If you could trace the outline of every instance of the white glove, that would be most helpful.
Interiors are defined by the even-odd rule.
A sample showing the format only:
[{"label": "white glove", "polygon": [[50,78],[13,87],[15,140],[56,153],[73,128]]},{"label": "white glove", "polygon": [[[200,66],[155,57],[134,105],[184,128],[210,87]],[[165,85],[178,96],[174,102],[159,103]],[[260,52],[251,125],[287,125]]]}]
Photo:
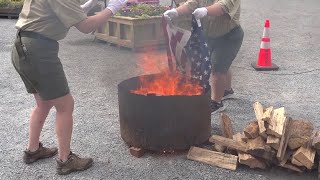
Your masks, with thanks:
[{"label": "white glove", "polygon": [[114,14],[113,15],[119,10],[126,5],[126,4],[128,0],[111,0],[108,2],[107,9],[112,10],[110,11]]},{"label": "white glove", "polygon": [[178,12],[177,11],[174,7],[173,9],[172,9],[165,11],[163,15],[165,15],[163,16],[169,20],[173,20],[172,19],[179,16]]},{"label": "white glove", "polygon": [[88,0],[85,4],[81,5],[81,7],[85,13],[88,13],[95,5],[96,7],[96,5],[98,2],[98,0]]},{"label": "white glove", "polygon": [[207,8],[203,7],[201,8],[199,8],[195,9],[193,13],[192,13],[195,17],[196,19],[200,19],[206,16],[207,16],[208,11]]}]

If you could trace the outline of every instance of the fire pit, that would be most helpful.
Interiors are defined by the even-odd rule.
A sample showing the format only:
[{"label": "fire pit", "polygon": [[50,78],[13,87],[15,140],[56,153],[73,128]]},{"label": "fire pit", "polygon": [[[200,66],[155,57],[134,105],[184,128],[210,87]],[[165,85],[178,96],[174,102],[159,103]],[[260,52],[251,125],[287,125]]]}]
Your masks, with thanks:
[{"label": "fire pit", "polygon": [[153,151],[186,150],[191,146],[201,144],[208,140],[211,132],[211,118],[209,106],[209,98],[208,94],[201,93],[197,95],[173,95],[145,94],[141,94],[134,92],[142,87],[142,81],[152,81],[157,78],[165,75],[161,74],[153,74],[151,75],[147,75],[135,77],[122,81],[118,86],[118,91],[119,111],[121,136],[123,140],[131,146]]}]

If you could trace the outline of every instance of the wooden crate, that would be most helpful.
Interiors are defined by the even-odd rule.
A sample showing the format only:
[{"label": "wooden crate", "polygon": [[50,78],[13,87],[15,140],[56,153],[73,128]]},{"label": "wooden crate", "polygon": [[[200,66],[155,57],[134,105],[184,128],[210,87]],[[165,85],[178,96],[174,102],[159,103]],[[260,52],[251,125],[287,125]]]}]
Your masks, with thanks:
[{"label": "wooden crate", "polygon": [[0,8],[0,16],[4,16],[9,18],[9,19],[13,18],[17,18],[19,15],[22,9],[23,8]]},{"label": "wooden crate", "polygon": [[131,49],[135,51],[142,49],[146,47],[149,48],[153,48],[164,47],[165,43],[165,40],[162,25],[162,16],[157,16],[146,18],[135,18],[119,16],[114,16],[109,19],[105,26],[102,27],[95,32],[95,37],[100,40],[105,41],[109,43],[114,44],[120,47],[126,47]]}]

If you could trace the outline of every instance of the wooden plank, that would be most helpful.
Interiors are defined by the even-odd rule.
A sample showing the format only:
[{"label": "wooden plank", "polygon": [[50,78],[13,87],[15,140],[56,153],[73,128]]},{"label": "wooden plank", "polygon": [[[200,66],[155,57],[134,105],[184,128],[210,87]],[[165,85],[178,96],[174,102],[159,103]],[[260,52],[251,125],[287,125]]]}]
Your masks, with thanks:
[{"label": "wooden plank", "polygon": [[258,122],[256,121],[252,121],[254,122],[251,122],[247,125],[243,131],[246,137],[250,139],[253,139],[258,137],[259,135],[259,129]]},{"label": "wooden plank", "polygon": [[278,150],[278,149],[280,145],[280,138],[276,137],[272,135],[270,135],[267,137],[267,141],[266,144],[277,150]]},{"label": "wooden plank", "polygon": [[[243,164],[249,166],[251,168],[256,168],[265,169],[266,167],[266,163],[262,160],[255,157],[250,154],[239,151],[238,152],[238,159],[240,164]],[[243,136],[239,133],[238,133],[233,136],[233,139],[239,142],[243,142],[241,137]]]},{"label": "wooden plank", "polygon": [[247,150],[247,146],[246,144],[242,142],[238,142],[232,139],[226,138],[221,136],[213,135],[209,138],[209,140],[210,142],[222,145],[223,146],[234,149],[239,151],[246,152]]},{"label": "wooden plank", "polygon": [[253,106],[254,108],[255,115],[257,120],[257,122],[259,129],[259,134],[265,138],[267,137],[266,134],[265,122],[263,121],[264,109],[261,103],[257,102],[255,102]]},{"label": "wooden plank", "polygon": [[291,118],[286,118],[283,126],[283,136],[281,137],[279,146],[277,154],[277,159],[281,162],[284,158],[286,150],[287,150],[288,140],[290,136],[290,132],[287,127],[289,127],[291,122]]},{"label": "wooden plank", "polygon": [[204,163],[214,166],[215,166],[231,170],[236,170],[238,163],[238,157],[236,156],[222,153],[208,150],[206,149],[195,147],[191,147],[187,155],[187,159],[188,159]]},{"label": "wooden plank", "polygon": [[220,118],[220,126],[222,130],[222,133],[224,137],[232,139],[234,134],[234,132],[231,119],[230,120],[229,116],[224,113],[221,113]]},{"label": "wooden plank", "polygon": [[307,168],[310,169],[312,169],[314,165],[315,156],[316,154],[316,150],[310,147],[306,147],[302,146],[294,153],[293,158],[295,158],[297,160]]},{"label": "wooden plank", "polygon": [[273,112],[273,114],[268,127],[267,132],[268,135],[273,135],[280,138],[283,134],[284,128],[284,124],[286,119],[284,107],[280,107],[282,108],[275,109]]}]

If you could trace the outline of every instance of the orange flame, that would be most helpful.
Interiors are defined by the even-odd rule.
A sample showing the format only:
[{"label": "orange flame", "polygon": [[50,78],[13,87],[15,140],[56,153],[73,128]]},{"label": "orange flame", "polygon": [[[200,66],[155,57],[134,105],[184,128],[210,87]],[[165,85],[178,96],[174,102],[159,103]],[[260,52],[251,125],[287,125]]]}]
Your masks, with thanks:
[{"label": "orange flame", "polygon": [[198,83],[192,82],[188,77],[188,79],[180,73],[176,73],[168,71],[168,62],[166,54],[162,53],[159,54],[145,53],[140,60],[139,64],[143,74],[153,73],[159,73],[162,75],[156,75],[152,80],[145,76],[140,76],[140,82],[141,86],[139,89],[130,91],[133,93],[144,95],[151,94],[159,96],[167,96],[182,95],[186,96],[201,95],[203,92],[203,88]]}]

